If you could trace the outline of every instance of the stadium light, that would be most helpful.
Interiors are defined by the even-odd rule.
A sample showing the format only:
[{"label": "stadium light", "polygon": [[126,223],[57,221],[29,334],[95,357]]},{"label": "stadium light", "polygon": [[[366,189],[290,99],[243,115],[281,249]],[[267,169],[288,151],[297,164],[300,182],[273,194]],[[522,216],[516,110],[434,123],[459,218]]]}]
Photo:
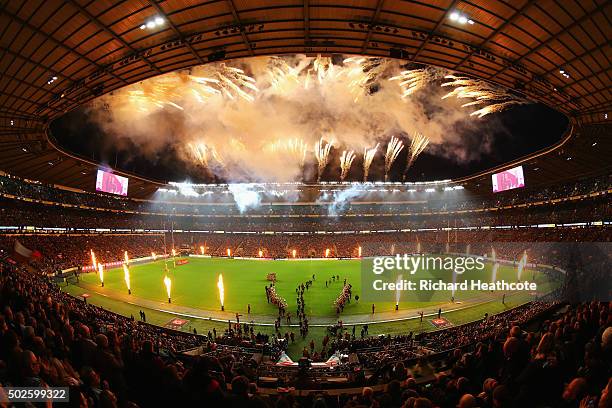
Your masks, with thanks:
[{"label": "stadium light", "polygon": [[140,25],[140,29],[143,30],[146,28],[152,29],[163,25],[165,20],[161,17],[158,16]]},{"label": "stadium light", "polygon": [[456,22],[462,25],[468,24],[472,25],[476,23],[475,22],[463,13],[457,11],[453,11],[449,16],[449,19],[454,22]]}]

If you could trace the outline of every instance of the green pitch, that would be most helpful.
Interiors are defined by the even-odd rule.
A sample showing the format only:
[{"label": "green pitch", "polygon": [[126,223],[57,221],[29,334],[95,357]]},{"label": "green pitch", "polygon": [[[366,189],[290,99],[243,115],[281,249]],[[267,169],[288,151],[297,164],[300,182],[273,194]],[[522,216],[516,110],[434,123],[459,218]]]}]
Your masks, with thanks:
[{"label": "green pitch", "polygon": [[[340,293],[345,278],[353,287],[353,295],[361,293],[361,260],[249,260],[209,258],[185,258],[188,264],[173,266],[171,259],[167,263],[172,285],[171,292],[172,304],[205,310],[221,310],[217,285],[218,275],[222,273],[225,290],[225,311],[247,313],[247,304],[251,304],[251,314],[277,316],[277,309],[266,301],[265,286],[270,283],[266,278],[269,273],[277,273],[276,292],[287,301],[289,311],[295,316],[297,285],[315,277],[313,285],[304,295],[308,316],[331,317],[337,315],[333,303]],[[163,279],[166,274],[163,260],[155,262],[130,266],[131,297],[164,302],[168,301]],[[104,271],[105,286],[101,287],[98,275],[93,273],[83,274],[79,285],[109,297],[120,295],[124,300],[127,292],[123,269],[117,268]],[[449,291],[435,291],[423,301],[413,298],[399,301],[401,310],[423,307],[448,302],[451,296]],[[362,300],[345,305],[342,316],[371,313],[372,302]],[[458,301],[480,300],[485,301],[501,297],[501,293],[487,292],[467,292],[455,295]],[[516,267],[501,265],[497,272],[497,279],[512,282],[517,278]],[[463,273],[462,279],[488,279],[491,275],[491,265],[487,264],[484,271]],[[541,291],[546,277],[530,270],[523,272],[523,279],[539,281]],[[421,271],[408,279],[441,278],[442,271]],[[395,301],[376,302],[376,313],[395,310]],[[331,280],[332,274],[341,277],[335,281]]]}]

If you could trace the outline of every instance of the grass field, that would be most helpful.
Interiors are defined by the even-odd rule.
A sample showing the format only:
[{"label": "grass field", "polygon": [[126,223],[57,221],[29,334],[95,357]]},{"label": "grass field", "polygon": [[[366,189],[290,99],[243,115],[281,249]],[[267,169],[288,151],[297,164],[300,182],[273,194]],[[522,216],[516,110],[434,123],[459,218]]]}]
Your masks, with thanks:
[{"label": "grass field", "polygon": [[[172,261],[168,261],[169,275],[172,281],[171,295],[173,304],[204,310],[220,310],[220,303],[217,285],[218,275],[222,272],[225,290],[225,311],[245,313],[249,303],[255,315],[277,315],[277,310],[274,305],[267,303],[264,288],[270,283],[266,278],[270,272],[277,273],[276,292],[287,300],[289,312],[296,312],[296,286],[315,276],[313,286],[304,294],[308,316],[336,316],[333,303],[341,291],[345,278],[353,285],[353,294],[361,294],[361,260],[305,260],[283,261],[206,258],[188,258],[188,263],[174,267]],[[132,296],[162,302],[167,300],[166,289],[162,282],[165,275],[164,261],[129,266]],[[105,287],[100,287],[99,275],[91,273],[82,275],[81,280],[84,287],[95,285],[97,292],[111,296],[116,293],[125,295],[127,291],[123,269],[118,268],[105,271],[104,275]],[[433,291],[423,301],[412,296],[412,299],[400,300],[400,308],[407,309],[429,306],[450,301],[451,293],[447,291]],[[342,316],[371,313],[371,302],[365,301],[357,302],[353,301],[345,307]],[[488,292],[462,292],[456,295],[456,299],[464,301],[477,297],[483,301],[495,298],[496,293]],[[502,265],[497,272],[497,279],[516,281],[516,268]],[[488,280],[491,274],[491,266],[487,265],[483,272],[465,272],[460,279],[479,279]],[[376,302],[376,312],[394,311],[395,302],[391,299],[386,302]],[[422,271],[406,278],[412,279],[428,277],[439,278],[443,271]],[[332,274],[341,276],[339,280],[331,281]],[[531,280],[533,274],[525,272]]]},{"label": "grass field", "polygon": [[[345,277],[353,286],[353,294],[361,293],[361,265],[359,260],[311,260],[277,261],[206,258],[188,258],[188,264],[173,267],[172,262],[168,260],[169,274],[172,280],[172,305],[179,305],[206,311],[219,311],[220,307],[217,285],[218,274],[223,273],[225,292],[225,311],[246,314],[246,305],[251,304],[253,314],[277,316],[277,309],[266,301],[264,286],[270,283],[266,279],[268,273],[274,272],[277,276],[277,293],[287,299],[289,311],[295,316],[296,302],[295,289],[298,284],[315,276],[313,287],[304,294],[308,315],[333,320],[336,316],[333,302],[340,292]],[[83,274],[78,285],[64,286],[63,290],[75,296],[79,296],[86,292],[90,294],[89,302],[126,316],[137,316],[140,310],[147,312],[147,322],[163,326],[177,315],[159,307],[147,307],[137,302],[143,299],[163,303],[167,302],[166,290],[163,284],[165,273],[164,260],[145,264],[131,265],[130,276],[132,295],[128,296],[122,268],[106,270],[104,274],[105,287],[101,287],[98,275],[93,273]],[[456,325],[479,319],[486,313],[495,314],[531,300],[531,295],[518,293],[507,296],[505,304],[501,304],[501,294],[493,292],[475,292],[458,295],[457,299],[467,304],[462,310],[446,312],[443,316]],[[451,293],[443,291],[435,291],[427,302],[413,301],[400,301],[400,310],[414,310],[401,321],[390,321],[370,324],[370,335],[416,332],[436,329],[427,318],[422,325],[416,318],[416,310],[429,306],[430,311],[442,304],[448,305]],[[188,318],[189,322],[183,329],[204,334],[214,327],[221,332],[228,323],[200,318]],[[292,357],[299,357],[303,346],[313,338],[318,345],[326,332],[325,327],[312,327],[306,340],[299,338],[295,344],[290,345],[289,352]],[[371,302],[353,302],[346,306],[340,318],[347,320],[352,316],[371,314]],[[379,316],[394,316],[395,302],[376,302],[376,316],[370,316],[376,322]],[[516,281],[516,268],[502,265],[497,272],[498,279]],[[524,271],[524,278],[538,280],[541,292],[549,284],[538,272]],[[481,276],[475,276],[467,273],[461,276],[465,279],[480,278],[484,280],[490,278],[491,266],[487,265]],[[326,288],[325,281],[330,279],[332,273],[340,276],[340,281],[332,282]],[[273,333],[273,326],[260,326],[257,330],[267,333]],[[423,272],[417,275],[421,278],[428,274],[435,278],[441,271]],[[298,332],[297,328],[282,328],[283,333],[289,329]]]}]

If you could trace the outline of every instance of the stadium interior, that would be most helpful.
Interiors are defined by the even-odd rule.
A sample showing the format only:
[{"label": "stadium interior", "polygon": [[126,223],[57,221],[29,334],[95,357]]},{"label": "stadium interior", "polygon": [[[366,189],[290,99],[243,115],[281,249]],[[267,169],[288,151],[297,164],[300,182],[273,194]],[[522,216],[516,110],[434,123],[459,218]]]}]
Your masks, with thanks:
[{"label": "stadium interior", "polygon": [[[610,36],[612,3],[604,0],[436,0],[284,1],[239,0],[48,1],[0,1],[0,327],[0,406],[149,407],[181,406],[431,408],[612,407],[612,210],[612,157]],[[470,282],[495,286],[468,290]]]}]

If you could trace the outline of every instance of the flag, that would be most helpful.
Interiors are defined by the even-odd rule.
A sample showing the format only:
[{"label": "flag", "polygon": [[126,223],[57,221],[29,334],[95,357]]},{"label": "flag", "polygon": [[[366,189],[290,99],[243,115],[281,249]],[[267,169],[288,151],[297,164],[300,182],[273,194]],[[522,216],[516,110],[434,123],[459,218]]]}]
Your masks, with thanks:
[{"label": "flag", "polygon": [[26,262],[33,257],[34,251],[26,247],[17,240],[15,240],[12,257],[14,261],[21,262]]}]

